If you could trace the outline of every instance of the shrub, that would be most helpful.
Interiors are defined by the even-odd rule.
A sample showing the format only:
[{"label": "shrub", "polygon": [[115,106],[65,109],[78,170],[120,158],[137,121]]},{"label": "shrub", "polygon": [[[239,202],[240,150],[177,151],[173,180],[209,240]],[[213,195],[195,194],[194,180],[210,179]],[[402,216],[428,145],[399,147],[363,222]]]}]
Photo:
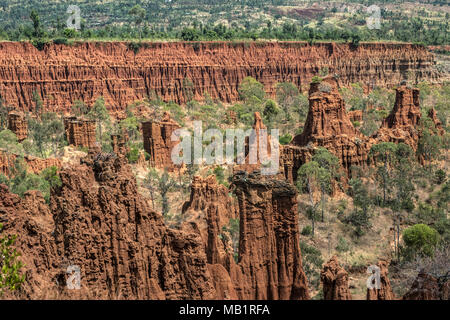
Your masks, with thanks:
[{"label": "shrub", "polygon": [[322,78],[318,76],[313,76],[311,80],[311,83],[315,84],[316,83],[320,83],[322,82]]},{"label": "shrub", "polygon": [[437,245],[439,240],[439,236],[438,232],[434,229],[424,224],[417,224],[408,228],[403,231],[403,238],[405,245],[404,257],[411,258],[417,255],[424,256],[433,256],[434,251]]},{"label": "shrub", "polygon": [[350,250],[350,246],[349,244],[344,237],[340,236],[339,235],[338,241],[338,245],[337,243],[336,250],[339,252],[346,252]]},{"label": "shrub", "polygon": [[[7,290],[13,291],[18,289],[25,280],[25,275],[21,275],[22,262],[17,259],[20,255],[13,247],[17,236],[15,235],[6,235],[0,237],[0,296]],[[0,235],[4,226],[0,222]]]},{"label": "shrub", "polygon": [[279,139],[280,144],[285,145],[289,144],[291,142],[292,138],[292,136],[288,133],[286,134],[281,136]]},{"label": "shrub", "polygon": [[312,227],[308,225],[309,226],[306,226],[302,229],[301,234],[305,236],[308,236],[312,234]]}]

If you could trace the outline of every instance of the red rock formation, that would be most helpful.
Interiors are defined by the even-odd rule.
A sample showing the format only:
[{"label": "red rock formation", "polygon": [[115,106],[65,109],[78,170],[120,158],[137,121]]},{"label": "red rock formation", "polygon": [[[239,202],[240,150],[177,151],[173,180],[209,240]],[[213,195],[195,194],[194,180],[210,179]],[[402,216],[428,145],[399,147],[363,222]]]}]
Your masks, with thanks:
[{"label": "red rock formation", "polygon": [[173,162],[171,156],[172,148],[179,142],[171,141],[171,136],[174,131],[180,128],[177,122],[171,119],[170,114],[166,112],[160,122],[150,121],[142,123],[144,146],[145,151],[150,155],[150,165],[157,168],[163,168],[169,171],[173,171],[176,167]]},{"label": "red rock formation", "polygon": [[[60,160],[56,158],[50,158],[44,159],[31,156],[24,156],[24,160],[27,167],[27,172],[37,174],[49,167],[55,166],[59,169],[62,165]],[[11,173],[10,168],[14,166],[15,161],[18,155],[11,154],[4,151],[0,149],[0,174],[7,176]]]},{"label": "red rock formation", "polygon": [[[238,172],[232,179],[239,205],[240,226],[239,262],[238,266],[241,272],[241,280],[234,280],[238,295],[246,299],[309,299],[306,276],[303,271],[299,243],[298,216],[296,190],[292,185],[284,181],[265,178],[257,173],[249,174],[245,172]],[[231,272],[231,278],[236,279],[236,272]],[[241,281],[239,290],[236,285],[237,281]]]},{"label": "red rock formation", "polygon": [[60,174],[62,186],[53,193],[51,199],[51,208],[55,221],[55,236],[58,253],[81,268],[83,285],[92,290],[95,289],[101,296],[112,297],[146,299],[211,299],[217,297],[208,269],[201,239],[195,234],[169,229],[165,226],[161,215],[150,210],[149,206],[138,192],[135,179],[124,158],[119,158],[113,155],[98,154],[93,158],[83,159],[81,165],[62,170]]},{"label": "red rock formation", "polygon": [[113,152],[114,152],[118,155],[126,155],[129,151],[129,149],[127,145],[129,139],[128,132],[124,128],[120,134],[112,134],[111,136]]},{"label": "red rock formation", "polygon": [[405,84],[396,88],[396,98],[393,110],[386,119],[384,119],[382,126],[372,137],[378,142],[384,141],[382,142],[406,143],[414,150],[416,150],[420,134],[418,127],[419,121],[421,117],[419,95],[419,90],[417,89],[408,88]]},{"label": "red rock formation", "polygon": [[44,159],[30,156],[25,156],[24,159],[26,163],[27,167],[27,171],[31,173],[37,174],[46,169],[50,167],[54,166],[61,169],[62,165],[61,160],[56,158],[48,158]]},{"label": "red rock formation", "polygon": [[15,246],[21,254],[19,259],[24,265],[22,271],[27,276],[20,292],[22,298],[31,298],[38,299],[53,298],[48,296],[49,292],[57,292],[57,277],[59,270],[55,267],[59,266],[59,259],[56,253],[56,248],[54,240],[51,233],[54,229],[54,225],[51,212],[49,210],[40,192],[34,191],[30,191],[26,193],[23,200],[18,196],[9,192],[8,187],[0,184],[0,221],[4,226],[4,233],[18,235]]},{"label": "red rock formation", "polygon": [[229,195],[229,190],[224,186],[217,183],[215,176],[211,175],[204,179],[199,176],[194,176],[191,186],[191,191],[190,200],[183,205],[182,213],[185,217],[185,223],[190,224],[195,223],[194,229],[199,230],[205,245],[205,249],[208,263],[227,265],[227,262],[233,254],[232,249],[224,239],[220,239],[219,236],[222,232],[223,227],[228,225],[231,218],[236,218],[237,215],[233,200]]},{"label": "red rock formation", "polygon": [[323,290],[324,300],[350,300],[352,299],[348,283],[349,280],[347,271],[339,265],[337,257],[333,256],[323,267],[321,274],[321,281],[323,286]]},{"label": "red rock formation", "polygon": [[351,121],[354,122],[359,121],[357,122],[362,122],[363,120],[363,114],[362,110],[356,110],[348,112],[348,116]]},{"label": "red rock formation", "polygon": [[126,42],[86,42],[69,45],[46,45],[41,52],[30,43],[22,42],[1,42],[0,47],[0,93],[7,104],[23,111],[33,107],[32,98],[33,92],[37,91],[42,98],[45,110],[70,112],[69,107],[75,99],[79,99],[91,106],[98,96],[103,96],[112,114],[123,111],[129,103],[146,98],[153,92],[166,101],[184,102],[183,80],[187,78],[192,80],[194,99],[203,99],[205,92],[225,102],[235,101],[239,97],[237,87],[245,77],[252,76],[262,83],[272,96],[276,82],[289,81],[302,88],[322,67],[328,67],[330,72],[339,74],[342,86],[357,82],[368,83],[375,79],[373,86],[393,86],[403,79],[408,72],[414,73],[416,79],[438,82],[441,75],[432,68],[435,64],[434,55],[423,46],[407,44],[362,43],[356,48],[350,44],[320,43],[310,45],[305,42],[282,42],[248,43],[216,42],[192,43],[181,42],[143,43],[136,55]]},{"label": "red rock formation", "polygon": [[8,114],[8,129],[15,133],[18,140],[20,142],[26,139],[28,135],[28,123],[23,113],[15,111],[13,111]]},{"label": "red rock formation", "polygon": [[96,122],[93,120],[89,120],[80,118],[72,117],[65,117],[64,120],[64,124],[66,137],[69,144],[78,147],[92,148],[96,146]]},{"label": "red rock formation", "polygon": [[403,296],[403,300],[450,300],[450,279],[447,277],[445,277],[440,281],[434,277],[426,273],[421,271],[413,283],[411,289]]},{"label": "red rock formation", "polygon": [[380,289],[367,289],[367,300],[393,300],[395,299],[390,282],[388,275],[388,262],[384,261],[379,261],[377,265],[380,269]]},{"label": "red rock formation", "polygon": [[343,167],[349,172],[350,166],[364,164],[370,147],[365,142],[366,138],[356,129],[352,125],[345,108],[345,103],[338,91],[338,85],[336,80],[330,76],[325,78],[319,83],[312,83],[309,92],[309,109],[304,129],[302,133],[294,138],[291,144],[308,149],[311,154],[313,147],[325,147],[339,158]]}]

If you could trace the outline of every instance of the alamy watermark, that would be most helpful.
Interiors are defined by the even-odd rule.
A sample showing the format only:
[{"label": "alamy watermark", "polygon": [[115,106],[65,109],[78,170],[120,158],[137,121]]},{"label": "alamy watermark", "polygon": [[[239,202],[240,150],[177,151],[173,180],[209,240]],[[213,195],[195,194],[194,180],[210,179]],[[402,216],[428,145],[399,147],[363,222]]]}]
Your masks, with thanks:
[{"label": "alamy watermark", "polygon": [[66,270],[67,279],[66,280],[66,285],[69,290],[77,290],[81,289],[81,270],[79,266],[77,265],[69,265]]},{"label": "alamy watermark", "polygon": [[261,164],[261,174],[266,175],[273,175],[278,173],[279,167],[279,129],[270,129],[270,136],[267,129],[251,129],[247,130],[239,129],[226,129],[225,134],[218,129],[208,129],[203,132],[202,121],[194,121],[193,133],[184,128],[178,129],[173,132],[171,138],[171,142],[180,142],[172,148],[171,159],[175,165],[190,164],[202,165],[243,164]]},{"label": "alamy watermark", "polygon": [[66,23],[67,28],[70,29],[80,30],[81,26],[81,12],[80,8],[76,5],[69,5],[66,12],[70,15],[67,20]]},{"label": "alamy watermark", "polygon": [[367,279],[366,284],[368,289],[381,289],[381,278],[380,269],[379,267],[375,265],[372,265],[367,268],[367,273],[370,274],[369,278]]}]

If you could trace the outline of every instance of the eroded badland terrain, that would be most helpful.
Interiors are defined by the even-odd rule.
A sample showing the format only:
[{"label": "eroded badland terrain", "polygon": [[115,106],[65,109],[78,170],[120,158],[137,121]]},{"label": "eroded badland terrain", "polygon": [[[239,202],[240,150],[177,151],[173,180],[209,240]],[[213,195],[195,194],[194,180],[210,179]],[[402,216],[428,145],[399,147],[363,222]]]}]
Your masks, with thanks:
[{"label": "eroded badland terrain", "polygon": [[[449,299],[449,245],[450,238],[448,160],[449,73],[436,67],[436,56],[426,46],[402,43],[227,42],[143,42],[137,49],[124,42],[86,42],[68,45],[49,43],[39,50],[29,42],[0,42],[1,129],[0,134],[0,223],[4,226],[0,236],[17,235],[12,247],[20,253],[22,283],[16,290],[5,290],[3,297],[15,299],[316,299],[339,300]],[[254,128],[257,137],[266,129],[280,129],[278,171],[271,176],[260,173],[266,159],[258,158],[257,163],[197,165],[175,165],[170,157],[177,143],[171,140],[172,133],[179,128],[193,129],[194,121],[201,121],[203,129]],[[380,273],[380,288],[367,289],[367,266],[376,265]],[[77,266],[81,274],[80,290],[68,290],[69,266]],[[246,156],[255,141],[246,139]],[[269,154],[274,153],[275,144],[268,144]]]}]

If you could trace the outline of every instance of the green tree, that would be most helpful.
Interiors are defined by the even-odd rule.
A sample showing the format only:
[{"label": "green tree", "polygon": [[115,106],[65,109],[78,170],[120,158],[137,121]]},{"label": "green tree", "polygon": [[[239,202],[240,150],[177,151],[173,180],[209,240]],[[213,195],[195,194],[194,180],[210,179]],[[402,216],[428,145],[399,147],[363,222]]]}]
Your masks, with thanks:
[{"label": "green tree", "polygon": [[17,258],[21,255],[14,247],[17,235],[2,235],[3,226],[0,222],[0,297],[6,290],[13,291],[18,289],[22,284],[25,280],[25,274],[21,274],[21,270],[23,266],[22,262]]},{"label": "green tree", "polygon": [[268,99],[265,104],[263,114],[267,120],[269,124],[271,124],[274,118],[280,111],[276,103],[276,102],[271,99]]},{"label": "green tree", "polygon": [[39,117],[43,109],[43,103],[41,98],[38,92],[35,89],[32,94],[32,99],[35,105],[35,109],[34,112],[37,117]]},{"label": "green tree", "polygon": [[72,114],[76,116],[77,117],[83,116],[88,114],[89,110],[88,106],[82,101],[80,100],[75,100],[72,105],[71,110]]},{"label": "green tree", "polygon": [[434,252],[439,241],[439,236],[438,232],[434,229],[424,224],[417,224],[408,228],[403,231],[403,238],[405,245],[405,249],[404,256],[409,259],[415,257],[416,255],[432,257]]},{"label": "green tree", "polygon": [[389,142],[382,142],[372,146],[368,156],[372,156],[376,164],[380,162],[383,164],[379,165],[377,169],[377,177],[382,187],[383,191],[383,204],[386,204],[386,195],[388,190],[390,186],[391,170],[393,160],[395,152],[397,148],[395,143]]},{"label": "green tree", "polygon": [[104,138],[103,134],[103,131],[104,127],[109,127],[111,123],[110,120],[110,116],[106,108],[104,99],[101,95],[99,98],[97,98],[93,106],[87,115],[89,119],[95,120],[97,123],[98,137],[98,141],[102,142],[102,147],[103,145]]},{"label": "green tree", "polygon": [[364,234],[364,230],[370,228],[370,217],[371,219],[370,213],[371,203],[367,187],[360,178],[353,178],[349,181],[350,187],[350,192],[353,198],[354,209],[348,216],[344,218],[344,222],[351,224],[355,229],[355,233],[357,236],[361,236]]},{"label": "green tree", "polygon": [[36,10],[34,9],[33,8],[30,14],[30,18],[32,21],[34,30],[33,35],[33,36],[37,38],[41,36],[42,34],[42,32],[40,18]]},{"label": "green tree", "polygon": [[297,187],[301,193],[306,190],[309,196],[310,204],[307,214],[311,220],[312,228],[312,234],[314,237],[316,215],[317,213],[316,211],[318,203],[314,202],[314,197],[313,195],[316,190],[321,190],[326,181],[330,181],[330,173],[326,169],[321,167],[316,161],[309,161],[301,166],[298,172]]},{"label": "green tree", "polygon": [[290,109],[295,105],[298,99],[299,95],[299,91],[297,87],[293,83],[288,82],[276,83],[276,98],[278,103],[282,108],[287,118],[288,121],[291,116],[290,113]]},{"label": "green tree", "polygon": [[321,215],[321,221],[324,222],[324,202],[326,199],[326,195],[331,194],[332,190],[332,185],[334,181],[338,181],[342,176],[340,168],[340,163],[339,159],[325,148],[320,148],[313,154],[312,161],[318,162],[320,168],[324,169],[324,173],[320,179],[321,201],[321,208],[322,206]]},{"label": "green tree", "polygon": [[[141,24],[142,24],[145,18],[146,14],[146,10],[142,8],[139,4],[137,4],[131,8],[128,13],[129,14],[134,17],[134,21],[136,28],[139,28]],[[139,38],[142,38],[142,31],[139,29]]]},{"label": "green tree", "polygon": [[15,134],[11,131],[7,129],[0,131],[0,149],[2,149],[6,150],[10,153],[23,156],[24,155],[24,151],[23,146],[19,143]]},{"label": "green tree", "polygon": [[249,101],[250,99],[255,98],[259,101],[263,100],[265,96],[264,86],[259,82],[255,79],[251,77],[245,77],[239,86],[238,90],[239,92],[240,98],[245,101]]},{"label": "green tree", "polygon": [[29,126],[30,128],[29,133],[29,137],[32,141],[32,148],[34,147],[41,157],[47,157],[49,152],[55,154],[59,148],[65,144],[64,135],[64,127],[63,123],[61,119],[56,113],[49,112],[47,113],[43,113],[40,119],[29,119]]}]

